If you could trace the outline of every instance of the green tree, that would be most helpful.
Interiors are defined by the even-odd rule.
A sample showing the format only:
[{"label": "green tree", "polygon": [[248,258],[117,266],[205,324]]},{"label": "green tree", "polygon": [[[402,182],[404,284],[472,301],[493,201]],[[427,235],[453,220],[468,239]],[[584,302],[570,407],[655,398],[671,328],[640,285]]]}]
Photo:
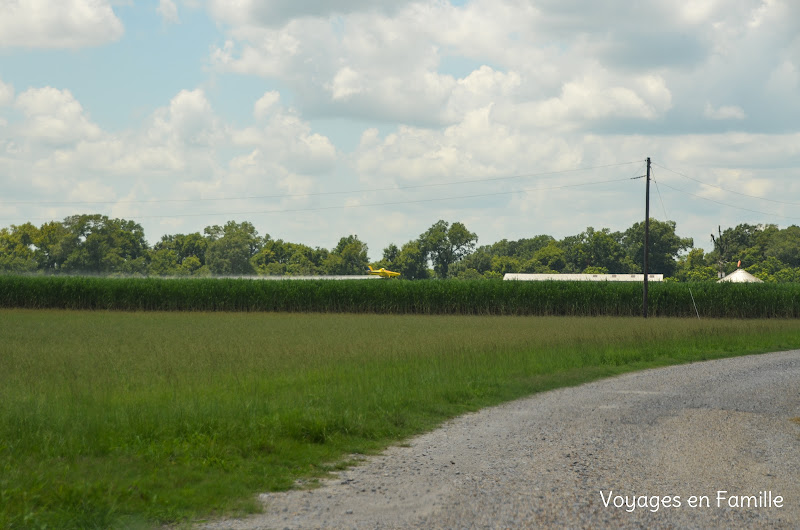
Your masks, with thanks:
[{"label": "green tree", "polygon": [[426,258],[432,262],[435,271],[438,278],[447,278],[450,266],[463,258],[473,251],[478,238],[476,234],[469,232],[462,223],[456,222],[451,225],[444,221],[438,221],[419,237],[420,248]]},{"label": "green tree", "polygon": [[210,272],[207,267],[202,265],[199,258],[193,255],[185,258],[178,269],[177,274],[183,276],[205,276],[211,273]]},{"label": "green tree", "polygon": [[[533,272],[534,264],[530,262],[536,253],[555,240],[551,236],[541,235],[531,238],[526,238],[514,241],[503,239],[489,245],[482,245],[461,259],[456,268],[451,274],[462,276],[461,272],[469,269],[473,269],[482,275],[492,270],[493,265],[504,264],[501,268],[508,269],[508,264],[512,262],[519,262],[520,272]],[[510,258],[504,260],[495,258]]]},{"label": "green tree", "polygon": [[472,253],[462,259],[459,265],[457,274],[464,270],[473,269],[482,275],[491,269],[492,263],[492,258],[497,254],[493,254],[491,246],[480,246]]},{"label": "green tree", "polygon": [[[555,239],[549,235],[538,235],[531,238],[525,238],[514,241],[508,241],[504,246],[506,255],[518,258],[522,261],[526,261],[534,258],[535,254],[552,243],[555,243]],[[491,246],[494,248],[497,244]],[[499,251],[498,254],[502,255]]]},{"label": "green tree", "polygon": [[675,278],[680,281],[690,282],[709,281],[718,279],[717,271],[713,264],[713,259],[707,257],[703,249],[696,248],[689,251],[686,255],[679,257],[676,267]]},{"label": "green tree", "polygon": [[193,257],[200,261],[201,265],[205,264],[205,254],[210,240],[198,232],[188,234],[179,234],[162,236],[161,240],[154,245],[154,250],[173,250],[176,254],[177,260],[179,264],[183,264],[186,259]]},{"label": "green tree", "polygon": [[261,248],[250,260],[251,264],[259,275],[272,275],[274,276],[286,274],[286,264],[288,260],[288,253],[286,252],[283,240],[274,240],[270,238],[265,238]]},{"label": "green tree", "polygon": [[254,275],[255,271],[250,259],[257,254],[263,243],[254,226],[248,222],[237,223],[233,221],[229,221],[222,227],[215,225],[207,227],[203,230],[209,242],[206,252],[206,263],[212,273],[218,275]]},{"label": "green tree", "polygon": [[11,225],[10,229],[6,228],[0,229],[0,271],[15,272],[32,272],[38,269],[37,252],[35,244],[39,230],[29,222],[22,225]]},{"label": "green tree", "polygon": [[559,244],[552,240],[546,246],[541,248],[535,252],[533,256],[523,267],[522,272],[537,273],[559,273],[565,268],[567,263],[564,251]]},{"label": "green tree", "polygon": [[57,272],[61,269],[69,254],[78,242],[76,237],[72,234],[62,222],[52,221],[43,224],[39,229],[34,241],[37,248],[37,260],[39,265],[39,269],[46,272]]},{"label": "green tree", "polygon": [[491,261],[491,266],[490,270],[499,274],[504,275],[508,273],[517,273],[521,271],[523,265],[518,258],[509,256],[494,256]]},{"label": "green tree", "polygon": [[800,267],[796,267],[794,268],[785,268],[778,271],[773,275],[773,281],[780,283],[796,283],[800,281]]},{"label": "green tree", "polygon": [[401,272],[401,278],[412,280],[428,278],[427,261],[418,241],[409,241],[401,247],[394,262],[392,271]]},{"label": "green tree", "polygon": [[364,275],[368,265],[368,248],[366,244],[358,239],[357,235],[349,235],[340,239],[337,245],[331,252],[323,264],[326,273],[333,275]]},{"label": "green tree", "polygon": [[[791,270],[791,268],[774,256],[770,256],[764,260],[751,266],[746,268],[747,271],[763,281],[768,282],[772,282],[777,281],[775,275],[782,271]],[[784,277],[788,274],[783,271],[782,276]]]},{"label": "green tree", "polygon": [[162,276],[173,276],[179,274],[180,265],[178,261],[178,256],[175,250],[163,248],[151,251],[150,263],[148,271],[149,275]]},{"label": "green tree", "polygon": [[65,271],[103,274],[120,273],[143,273],[147,265],[148,249],[142,226],[133,221],[121,219],[111,219],[106,216],[95,214],[71,216],[65,219],[64,225],[69,234],[63,241],[63,248],[69,252],[62,267]]},{"label": "green tree", "polygon": [[312,248],[303,244],[290,243],[289,246],[291,252],[287,268],[287,273],[291,275],[318,275],[325,274],[325,262],[328,258],[330,252],[326,249],[316,247]]},{"label": "green tree", "polygon": [[454,266],[452,270],[451,268],[451,273],[455,273],[455,277],[460,280],[466,280],[487,279],[475,269],[471,268],[464,268],[460,267],[457,273]]},{"label": "green tree", "polygon": [[739,261],[746,267],[764,261],[767,257],[766,252],[772,241],[778,234],[779,230],[775,224],[759,225],[741,224],[732,228],[728,228],[724,231],[718,226],[718,235],[711,234],[711,238],[714,248],[709,257],[720,273],[729,274],[735,270]]},{"label": "green tree", "polygon": [[577,235],[564,238],[560,245],[564,250],[565,272],[582,272],[586,270],[599,270],[604,269],[616,273],[626,273],[635,271],[636,267],[626,253],[623,243],[623,234],[616,232],[611,232],[608,228],[596,230],[592,227],[588,227],[585,231]]},{"label": "green tree", "polygon": [[380,261],[370,264],[374,267],[379,268],[384,268],[388,269],[393,270],[394,263],[398,256],[400,249],[394,244],[392,243],[383,249],[382,258]]},{"label": "green tree", "polygon": [[776,230],[772,233],[764,246],[765,248],[764,254],[767,258],[773,257],[791,267],[800,267],[800,227],[793,225],[781,230]]},{"label": "green tree", "polygon": [[[661,221],[650,218],[650,225],[649,274],[662,274],[666,277],[673,277],[677,269],[677,261],[680,253],[693,247],[693,238],[682,238],[676,234],[676,223],[672,221]],[[635,224],[624,233],[623,241],[629,260],[638,267],[643,264],[644,254],[644,221]]]},{"label": "green tree", "polygon": [[266,237],[262,247],[255,256],[251,258],[251,262],[258,274],[275,276],[286,275],[317,275],[323,273],[323,263],[327,258],[329,254],[326,249],[312,248],[306,245],[286,242],[280,239],[275,240]]}]

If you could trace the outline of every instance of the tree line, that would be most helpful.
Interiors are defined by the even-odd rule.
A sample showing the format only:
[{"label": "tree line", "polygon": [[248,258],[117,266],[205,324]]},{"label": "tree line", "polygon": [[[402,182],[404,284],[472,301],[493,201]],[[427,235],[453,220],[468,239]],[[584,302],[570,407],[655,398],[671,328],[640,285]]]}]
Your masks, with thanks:
[{"label": "tree line", "polygon": [[[77,215],[37,226],[27,223],[0,229],[0,272],[23,273],[173,276],[249,275],[360,275],[371,265],[400,272],[405,279],[444,278],[501,278],[506,273],[642,273],[644,223],[639,221],[623,232],[588,227],[584,232],[558,240],[546,234],[512,241],[504,239],[489,245],[477,246],[478,237],[461,222],[438,221],[418,237],[399,246],[392,244],[383,249],[382,258],[370,264],[367,244],[354,235],[343,236],[331,250],[260,235],[252,223],[230,221],[222,225],[209,225],[200,233],[165,235],[152,246],[147,243],[143,228],[137,222],[98,215]],[[800,226],[779,229],[776,225],[741,225],[712,233],[713,251],[695,248],[692,238],[677,236],[675,222],[650,219],[650,271],[678,281],[708,281],[733,271],[740,260],[748,271],[765,281],[800,282]]]}]

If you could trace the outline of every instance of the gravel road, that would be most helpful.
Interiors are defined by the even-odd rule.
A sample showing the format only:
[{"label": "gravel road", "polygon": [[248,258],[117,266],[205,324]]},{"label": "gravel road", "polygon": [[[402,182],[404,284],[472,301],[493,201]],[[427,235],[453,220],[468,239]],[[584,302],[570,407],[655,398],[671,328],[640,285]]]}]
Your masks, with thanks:
[{"label": "gravel road", "polygon": [[240,520],[215,521],[203,527],[213,529],[302,528],[424,528],[625,527],[629,528],[692,527],[800,528],[800,424],[791,420],[800,416],[800,350],[788,352],[733,358],[639,372],[576,387],[547,392],[455,419],[435,431],[410,440],[409,446],[394,447],[327,481],[317,490],[261,494],[267,513]]}]

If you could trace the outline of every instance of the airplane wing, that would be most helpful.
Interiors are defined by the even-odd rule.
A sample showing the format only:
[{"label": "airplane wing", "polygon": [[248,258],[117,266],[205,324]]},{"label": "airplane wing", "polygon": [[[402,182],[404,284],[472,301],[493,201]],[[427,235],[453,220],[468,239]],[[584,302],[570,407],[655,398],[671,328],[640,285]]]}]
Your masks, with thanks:
[{"label": "airplane wing", "polygon": [[386,270],[385,268],[381,268],[375,271],[372,266],[368,266],[369,270],[367,273],[373,275],[377,275],[383,278],[389,279],[387,278],[397,277],[402,274],[397,272]]}]

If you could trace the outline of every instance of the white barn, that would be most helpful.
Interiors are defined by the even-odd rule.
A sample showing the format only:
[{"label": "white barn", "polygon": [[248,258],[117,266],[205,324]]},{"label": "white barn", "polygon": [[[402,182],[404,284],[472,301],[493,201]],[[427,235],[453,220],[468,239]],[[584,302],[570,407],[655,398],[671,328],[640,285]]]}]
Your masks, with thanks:
[{"label": "white barn", "polygon": [[[644,282],[644,274],[536,274],[514,273],[508,273],[504,275],[503,280],[528,281],[591,281],[600,282],[604,281],[623,282]],[[648,282],[663,282],[663,274],[648,274]]]}]

